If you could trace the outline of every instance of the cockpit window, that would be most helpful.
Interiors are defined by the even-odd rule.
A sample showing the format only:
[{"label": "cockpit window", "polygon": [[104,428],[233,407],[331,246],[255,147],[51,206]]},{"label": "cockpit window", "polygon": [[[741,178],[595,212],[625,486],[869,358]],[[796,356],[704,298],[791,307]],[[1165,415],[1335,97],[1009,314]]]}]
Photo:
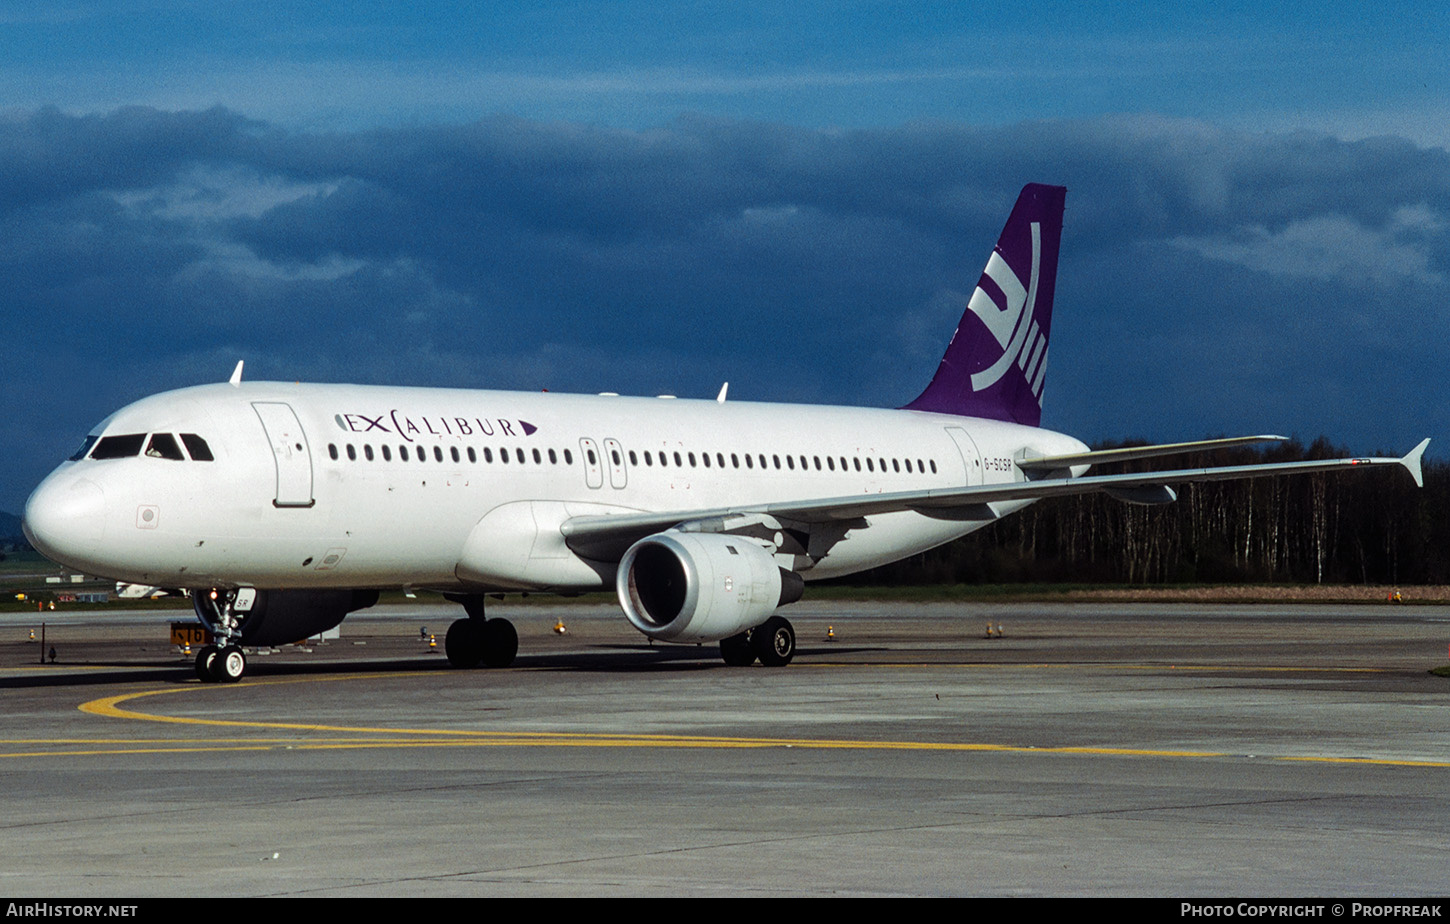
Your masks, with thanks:
[{"label": "cockpit window", "polygon": [[74,454],[69,457],[69,461],[78,461],[84,458],[92,447],[98,440],[98,435],[87,435],[83,444]]},{"label": "cockpit window", "polygon": [[140,453],[146,434],[142,433],[109,436],[99,439],[90,457],[94,460],[124,458],[135,456]]},{"label": "cockpit window", "polygon": [[168,433],[157,433],[152,435],[146,449],[146,456],[153,458],[159,458],[178,461],[186,460],[174,436]]},{"label": "cockpit window", "polygon": [[214,461],[214,457],[205,440],[197,434],[191,433],[181,433],[181,439],[194,461]]}]

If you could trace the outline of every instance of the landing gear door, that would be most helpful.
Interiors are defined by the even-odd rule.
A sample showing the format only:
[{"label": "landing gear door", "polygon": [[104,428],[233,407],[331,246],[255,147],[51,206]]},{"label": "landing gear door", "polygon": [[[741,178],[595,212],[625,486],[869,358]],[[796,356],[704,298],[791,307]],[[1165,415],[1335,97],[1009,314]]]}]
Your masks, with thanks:
[{"label": "landing gear door", "polygon": [[310,452],[305,434],[297,417],[290,405],[279,402],[254,402],[253,406],[261,421],[271,446],[276,469],[276,487],[274,507],[313,507],[313,475]]}]

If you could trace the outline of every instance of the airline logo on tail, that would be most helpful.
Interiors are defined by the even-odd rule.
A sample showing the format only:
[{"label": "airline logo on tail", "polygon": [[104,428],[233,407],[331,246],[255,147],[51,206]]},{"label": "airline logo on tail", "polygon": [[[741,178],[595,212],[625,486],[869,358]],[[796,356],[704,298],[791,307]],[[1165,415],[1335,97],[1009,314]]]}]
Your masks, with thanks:
[{"label": "airline logo on tail", "polygon": [[1057,262],[1061,237],[1065,188],[1030,183],[1022,190],[933,379],[909,409],[1009,421],[1035,427],[1040,425]]},{"label": "airline logo on tail", "polygon": [[1047,338],[1034,317],[1041,255],[1041,224],[1034,221],[1031,225],[1032,259],[1028,286],[1024,287],[1016,274],[995,249],[984,272],[983,281],[994,283],[1004,300],[1001,304],[979,283],[967,307],[983,322],[1005,352],[991,367],[970,376],[973,391],[979,392],[995,384],[1015,360],[1031,386],[1031,391],[1040,408],[1046,364]]}]

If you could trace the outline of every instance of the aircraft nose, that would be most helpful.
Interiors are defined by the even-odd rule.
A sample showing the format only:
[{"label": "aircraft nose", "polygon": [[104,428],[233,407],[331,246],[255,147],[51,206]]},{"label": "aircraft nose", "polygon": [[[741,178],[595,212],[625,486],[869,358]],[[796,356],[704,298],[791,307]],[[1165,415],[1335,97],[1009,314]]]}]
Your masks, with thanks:
[{"label": "aircraft nose", "polygon": [[105,500],[102,488],[89,479],[53,474],[42,483],[29,498],[25,507],[22,526],[25,534],[35,548],[51,560],[83,570],[85,562],[97,551],[102,541],[105,521]]}]

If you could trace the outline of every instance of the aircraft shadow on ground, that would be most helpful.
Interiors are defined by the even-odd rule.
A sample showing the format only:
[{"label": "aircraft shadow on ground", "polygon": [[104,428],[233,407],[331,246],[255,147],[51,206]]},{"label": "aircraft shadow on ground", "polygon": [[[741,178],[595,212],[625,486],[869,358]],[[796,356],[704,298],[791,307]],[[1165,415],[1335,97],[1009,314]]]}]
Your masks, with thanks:
[{"label": "aircraft shadow on ground", "polygon": [[[664,671],[741,670],[722,663],[714,646],[688,647],[633,645],[603,645],[593,650],[558,654],[520,655],[512,667],[499,669],[477,668],[470,671],[454,668],[441,655],[424,655],[372,660],[334,658],[303,661],[274,662],[260,656],[249,659],[246,682],[288,676],[449,671],[484,675],[512,670],[581,671],[615,673],[639,673]],[[151,661],[130,659],[31,665],[26,672],[0,678],[0,689],[87,687],[143,683],[197,683],[195,670],[189,663],[173,659]],[[883,650],[876,647],[832,647],[828,654],[836,655]],[[798,650],[797,658],[810,658],[828,653],[824,650]]]}]

